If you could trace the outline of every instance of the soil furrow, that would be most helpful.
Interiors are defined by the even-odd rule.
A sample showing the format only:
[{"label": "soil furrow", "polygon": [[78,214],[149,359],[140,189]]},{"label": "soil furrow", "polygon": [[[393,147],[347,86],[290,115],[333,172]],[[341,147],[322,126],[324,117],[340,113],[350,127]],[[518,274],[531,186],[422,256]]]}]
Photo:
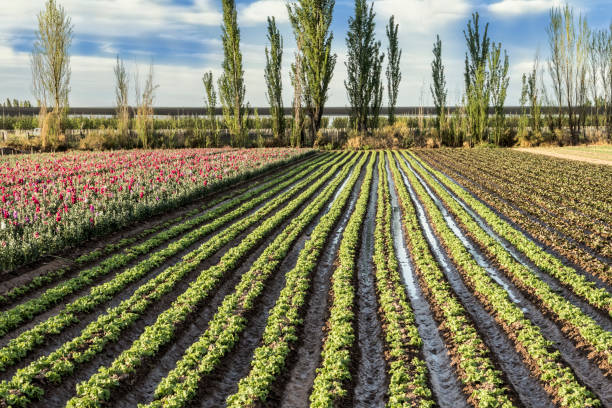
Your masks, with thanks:
[{"label": "soil furrow", "polygon": [[[118,342],[107,345],[105,352],[97,354],[92,360],[79,366],[75,374],[63,380],[61,384],[45,389],[45,399],[32,405],[42,407],[51,400],[54,406],[63,406],[74,395],[77,384],[88,379],[92,375],[97,372],[100,366],[109,364],[124,350],[130,347],[133,342],[143,333],[146,326],[153,324],[157,319],[160,313],[167,309],[177,297],[187,289],[189,285],[202,271],[219,262],[222,256],[255,229],[257,225],[251,227],[218,251],[210,258],[180,281],[174,289],[159,300],[132,326],[124,332]],[[181,328],[181,333],[169,348],[164,348],[165,365],[166,371],[171,370],[183,353],[206,328],[209,321],[216,311],[226,294],[231,293],[243,274],[249,270],[250,266],[282,230],[291,222],[291,217],[274,230],[273,234],[266,238],[241,265],[238,269],[231,272],[221,282],[220,286],[191,319],[189,325]],[[136,381],[145,375],[147,369],[159,369],[163,367],[159,355],[155,360],[145,364],[135,377]],[[137,387],[130,384],[122,384],[123,392],[116,392],[117,397],[131,397]],[[158,381],[154,382],[147,387],[143,383],[142,390],[144,394],[151,398]],[[130,400],[118,406],[135,406]],[[297,213],[308,205],[308,200],[295,212]],[[329,183],[327,182],[316,191],[317,195]],[[117,305],[121,302],[116,300]]]},{"label": "soil furrow", "polygon": [[[239,380],[249,373],[251,360],[255,349],[259,345],[266,326],[269,313],[276,302],[285,283],[284,274],[295,266],[300,251],[321,218],[329,211],[350,178],[349,174],[330,202],[309,226],[299,239],[274,275],[266,283],[266,289],[256,308],[249,315],[248,326],[242,335],[235,349],[223,359],[219,369],[211,376],[204,381],[198,392],[198,396],[191,405],[195,407],[211,407],[224,406],[226,399],[237,391]],[[360,186],[365,176],[366,167],[363,166],[358,180],[353,190],[343,217],[339,222],[335,231],[331,233],[331,237],[341,236],[356,203]]]},{"label": "soil furrow", "polygon": [[[439,164],[433,166],[439,171],[446,176],[450,180],[477,200],[487,207],[503,220],[522,233],[533,242],[541,249],[560,260],[564,265],[572,268],[587,279],[595,284],[597,288],[603,288],[612,293],[612,285],[605,282],[600,278],[584,269],[536,238],[530,233],[504,214],[498,209],[481,198],[469,188],[460,183],[443,169],[441,169]],[[488,192],[498,200],[518,212],[524,215],[529,219],[539,225],[543,225],[539,219],[535,219],[513,204],[496,194]],[[479,187],[478,188],[485,190],[485,188],[480,186],[477,182],[472,181],[463,175],[453,171],[453,173],[460,177],[468,183]],[[548,231],[565,239],[565,236],[553,229],[543,227]],[[587,249],[581,248],[578,243],[579,248],[595,258],[598,262],[602,262]],[[433,165],[429,160],[428,164]],[[572,244],[576,246],[577,242]]]},{"label": "soil furrow", "polygon": [[466,286],[445,249],[435,234],[423,207],[406,176],[401,168],[402,177],[417,211],[421,227],[432,251],[452,288],[464,307],[471,317],[483,339],[491,351],[495,362],[500,368],[517,394],[522,404],[528,407],[536,408],[553,406],[551,400],[537,379],[533,377],[503,330],[473,294]]},{"label": "soil furrow", "polygon": [[573,370],[579,379],[596,394],[599,399],[606,405],[612,405],[612,385],[595,363],[591,361],[581,352],[575,346],[572,341],[565,336],[552,320],[546,317],[540,309],[533,303],[502,273],[495,267],[472,240],[464,232],[454,218],[435,194],[427,185],[417,172],[407,162],[408,166],[440,210],[448,226],[459,239],[479,265],[486,270],[490,277],[507,292],[512,302],[518,305],[527,318],[540,327],[541,331],[545,338],[555,343],[556,348],[560,351],[562,357]]},{"label": "soil furrow", "polygon": [[440,186],[447,193],[471,216],[486,233],[500,243],[507,252],[510,253],[515,260],[528,268],[551,287],[552,290],[561,295],[577,307],[584,313],[593,319],[607,331],[612,331],[612,321],[609,316],[600,310],[595,308],[579,297],[571,290],[564,286],[555,278],[543,272],[525,255],[506,240],[493,231],[489,225],[470,207],[439,181],[437,177],[422,166],[421,166]]},{"label": "soil furrow", "polygon": [[401,211],[389,168],[388,162],[386,166],[388,179],[391,186],[390,190],[392,211],[392,228],[394,249],[399,262],[401,273],[414,314],[420,336],[423,342],[423,356],[427,366],[432,390],[439,406],[444,408],[465,407],[469,406],[465,396],[462,391],[462,386],[453,366],[445,344],[439,331],[428,302],[424,297],[414,272],[414,268],[407,252],[401,218]]},{"label": "soil furrow", "polygon": [[[292,358],[288,359],[286,377],[278,382],[282,384],[282,394],[269,399],[278,401],[277,406],[292,408],[309,407],[309,397],[316,374],[316,369],[320,363],[320,356],[324,335],[324,328],[328,313],[329,294],[331,285],[331,278],[343,232],[357,199],[359,190],[357,186],[352,192],[348,206],[338,223],[335,229],[328,238],[325,249],[313,276],[303,325],[298,335],[299,343]],[[356,185],[360,186],[365,174],[365,169]]]},{"label": "soil furrow", "polygon": [[367,212],[362,231],[361,246],[357,262],[356,285],[356,353],[353,400],[354,406],[359,408],[378,407],[384,406],[386,393],[385,391],[388,387],[381,322],[378,318],[378,305],[375,280],[373,272],[372,258],[374,250],[374,236],[378,182],[378,157],[373,169],[373,176]]}]

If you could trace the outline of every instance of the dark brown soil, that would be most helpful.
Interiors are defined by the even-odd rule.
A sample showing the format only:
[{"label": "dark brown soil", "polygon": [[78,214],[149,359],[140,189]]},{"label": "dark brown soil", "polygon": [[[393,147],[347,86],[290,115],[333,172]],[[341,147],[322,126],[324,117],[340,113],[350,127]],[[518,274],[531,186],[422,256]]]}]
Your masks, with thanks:
[{"label": "dark brown soil", "polygon": [[521,403],[528,407],[553,407],[552,402],[542,386],[537,379],[533,377],[509,338],[472,292],[468,288],[463,281],[462,276],[453,263],[447,252],[436,235],[423,207],[406,176],[403,174],[404,182],[408,189],[419,218],[419,222],[431,249],[453,290],[471,318],[484,341],[493,354],[494,363],[500,367],[507,379],[510,385],[517,393]]},{"label": "dark brown soil", "polygon": [[372,407],[380,407],[385,405],[386,393],[388,386],[387,370],[384,353],[381,322],[378,318],[377,312],[379,307],[377,299],[372,260],[374,249],[374,237],[378,181],[378,167],[377,162],[374,166],[374,171],[367,211],[361,235],[361,246],[357,263],[356,280],[356,353],[353,394],[353,402],[355,407],[365,408]]}]

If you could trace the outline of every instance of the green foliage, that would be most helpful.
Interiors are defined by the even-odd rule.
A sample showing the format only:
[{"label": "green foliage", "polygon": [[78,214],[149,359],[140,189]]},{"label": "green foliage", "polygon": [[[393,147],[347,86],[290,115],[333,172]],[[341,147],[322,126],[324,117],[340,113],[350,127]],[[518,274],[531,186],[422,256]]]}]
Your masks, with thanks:
[{"label": "green foliage", "polygon": [[274,17],[268,17],[268,34],[267,38],[270,43],[270,51],[267,46],[265,50],[266,60],[266,65],[264,74],[267,87],[267,98],[271,108],[272,126],[274,137],[285,142],[285,127],[282,94],[282,66],[283,40],[277,27],[276,22]]},{"label": "green foliage", "polygon": [[368,128],[376,128],[378,124],[378,117],[382,95],[382,87],[381,72],[384,55],[380,49],[381,45],[375,38],[375,14],[373,10],[373,3],[368,7],[366,0],[355,0],[354,16],[349,18],[349,30],[347,34],[346,42],[348,55],[345,63],[347,71],[347,78],[344,82],[351,108],[351,124],[354,129],[361,133],[367,132]]},{"label": "green foliage", "polygon": [[490,39],[488,36],[488,22],[485,26],[483,33],[481,35],[479,24],[479,15],[477,12],[472,14],[472,19],[468,21],[467,32],[464,29],[464,36],[466,40],[468,51],[465,58],[465,74],[464,72],[467,100],[466,113],[468,116],[470,144],[479,143],[487,137],[490,90],[489,83],[489,74],[487,70],[487,63],[490,50]]},{"label": "green foliage", "polygon": [[298,73],[301,90],[301,96],[310,119],[310,128],[311,138],[315,136],[320,128],[325,104],[327,100],[329,84],[333,75],[333,71],[335,67],[337,56],[331,53],[331,48],[333,37],[331,30],[332,18],[335,0],[298,0],[294,3],[287,3],[288,12],[298,46],[299,62],[300,68]]},{"label": "green foliage", "polygon": [[223,70],[223,75],[218,79],[219,92],[223,110],[224,118],[232,139],[232,145],[237,146],[246,146],[248,133],[246,127],[246,123],[248,119],[248,109],[245,105],[244,99],[245,95],[244,72],[242,64],[242,54],[240,50],[240,31],[238,26],[236,5],[234,0],[222,0],[223,10],[222,40],[224,53],[224,59],[222,64]]},{"label": "green foliage", "polygon": [[393,125],[395,121],[395,111],[399,90],[399,86],[402,78],[400,66],[402,51],[399,47],[398,42],[398,34],[399,24],[396,24],[394,15],[392,15],[386,28],[386,35],[388,40],[387,57],[387,66],[386,70],[388,102],[388,121],[389,125]]},{"label": "green foliage", "polygon": [[444,135],[446,118],[445,118],[447,91],[446,84],[446,80],[444,72],[444,67],[442,61],[442,43],[439,36],[437,34],[433,50],[434,59],[431,64],[432,74],[432,85],[430,86],[430,90],[436,111],[437,119],[437,129],[442,142],[446,142]]}]

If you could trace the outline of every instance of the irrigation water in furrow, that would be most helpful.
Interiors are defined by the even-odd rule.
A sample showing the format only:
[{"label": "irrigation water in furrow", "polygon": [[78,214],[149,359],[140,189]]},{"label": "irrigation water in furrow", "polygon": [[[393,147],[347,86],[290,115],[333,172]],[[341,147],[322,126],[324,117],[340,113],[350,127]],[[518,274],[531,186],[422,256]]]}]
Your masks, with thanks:
[{"label": "irrigation water in furrow", "polygon": [[565,337],[557,326],[540,311],[538,307],[523,295],[521,291],[490,263],[488,259],[472,241],[464,233],[450,213],[416,171],[407,162],[408,166],[440,210],[448,226],[459,239],[479,265],[488,273],[491,278],[507,292],[512,302],[519,306],[527,318],[540,327],[544,337],[555,343],[563,358],[574,371],[583,383],[589,387],[606,405],[612,404],[612,399],[608,400],[607,394],[609,386],[609,382],[596,364],[588,360],[585,355],[577,350],[572,341]]},{"label": "irrigation water in furrow", "polygon": [[506,240],[498,235],[476,212],[442,183],[440,182],[438,178],[419,163],[417,162],[422,170],[431,176],[439,186],[455,200],[478,224],[486,233],[500,243],[507,252],[511,254],[514,259],[529,269],[550,286],[552,290],[560,294],[583,312],[594,320],[607,331],[612,331],[612,321],[610,317],[602,311],[595,308],[579,297],[571,290],[564,286],[555,278],[543,272],[530,260],[521,252]]},{"label": "irrigation water in furrow", "polygon": [[[154,278],[168,268],[181,260],[183,256],[197,248],[220,231],[216,230],[202,238],[184,250],[171,257],[158,267],[149,272],[143,277],[125,287],[110,300],[100,305],[90,312],[81,316],[79,322],[69,327],[59,335],[51,336],[45,345],[33,351],[24,359],[0,374],[0,379],[8,379],[14,374],[16,370],[30,363],[40,356],[45,355],[53,351],[66,341],[79,335],[83,328],[98,318],[99,314],[103,312],[108,308],[117,306],[124,300],[129,299],[142,283]],[[0,344],[4,345],[11,339],[50,317],[55,315],[64,308],[65,302],[42,314],[32,321],[22,326],[3,338]],[[203,263],[196,271],[191,273],[184,282],[194,279],[197,274],[209,266],[214,264],[224,252],[218,251],[215,256]],[[262,203],[231,222],[236,223],[252,214],[266,204]],[[107,282],[130,266],[117,271],[104,278],[99,284]],[[89,292],[90,288],[85,288],[68,299],[72,301]],[[295,187],[295,182],[291,185],[277,193],[275,197]],[[256,227],[251,227],[236,238],[240,240]],[[161,250],[180,238],[176,237],[169,243],[155,249],[155,251]],[[227,249],[234,245],[228,244]],[[292,195],[296,195],[301,189]]]},{"label": "irrigation water in furrow", "polygon": [[[176,361],[182,357],[185,351],[208,328],[208,323],[225,297],[232,292],[243,274],[248,271],[253,263],[284,228],[292,221],[291,217],[274,230],[243,262],[240,267],[228,274],[222,281],[218,289],[198,309],[192,317],[179,330],[173,342],[163,348],[153,361],[139,369],[137,374],[133,380],[126,384],[122,384],[124,391],[114,394],[118,400],[114,403],[118,406],[132,406],[140,402],[150,402],[154,391],[160,381],[175,367]],[[86,380],[97,371],[99,365],[108,364],[125,349],[129,348],[133,341],[138,338],[146,326],[154,323],[161,312],[168,308],[174,299],[188,287],[190,282],[194,280],[202,270],[217,263],[224,254],[254,230],[259,225],[254,225],[215,253],[214,260],[207,262],[206,268],[198,268],[198,272],[189,275],[189,279],[183,280],[180,289],[175,289],[164,304],[150,311],[145,319],[140,319],[139,330],[117,344],[112,346],[112,353],[107,353],[106,357],[100,356],[97,364],[91,364],[86,374],[77,376],[80,378],[69,380],[76,385],[81,381]],[[308,199],[294,213],[298,213],[308,205]],[[319,194],[332,179],[319,188],[313,197]],[[70,398],[74,391],[74,386],[70,390]],[[134,393],[135,388],[140,391]]]},{"label": "irrigation water in furrow", "polygon": [[[358,195],[359,190],[365,174],[365,165],[363,171],[351,195],[349,204],[329,238],[318,265],[311,280],[310,294],[305,313],[304,322],[299,335],[299,345],[295,354],[295,358],[287,371],[279,406],[289,408],[308,407],[310,393],[319,363],[323,339],[323,329],[328,312],[328,300],[331,281],[330,281],[343,232],[354,208]],[[342,189],[336,193],[337,197]]]},{"label": "irrigation water in furrow", "polygon": [[372,259],[374,251],[374,237],[378,181],[378,156],[373,168],[373,176],[369,201],[361,237],[361,246],[357,263],[356,278],[356,347],[357,351],[353,395],[353,403],[356,408],[382,407],[385,403],[386,390],[388,385],[384,355],[383,335],[380,321],[378,317],[378,305]]},{"label": "irrigation water in furrow", "polygon": [[439,331],[428,302],[424,297],[414,273],[413,267],[406,248],[404,232],[402,228],[401,212],[396,191],[394,187],[394,182],[389,169],[389,163],[386,162],[387,176],[390,187],[392,214],[392,225],[393,243],[403,280],[414,313],[418,331],[423,343],[423,356],[427,366],[432,389],[438,405],[443,408],[467,407],[469,405],[462,391],[462,386],[453,367],[445,344]]},{"label": "irrigation water in furrow", "polygon": [[[550,248],[532,235],[514,221],[503,214],[495,207],[482,199],[469,188],[467,188],[438,166],[433,165],[430,158],[428,164],[435,167],[453,182],[489,208],[498,216],[520,231],[542,249],[562,261],[564,265],[571,267],[590,281],[595,283],[598,288],[604,288],[609,291],[612,291],[612,285],[605,282],[600,278],[584,269],[556,251]],[[466,181],[466,185],[472,185],[481,190],[486,191],[502,203],[506,205],[540,226],[547,231],[559,237],[604,265],[608,263],[598,254],[594,251],[564,234],[533,215],[528,213],[524,210],[483,186],[479,183],[460,173],[456,170],[450,168],[450,170]]]},{"label": "irrigation water in furrow", "polygon": [[[306,241],[322,217],[327,214],[341,192],[346,188],[346,184],[351,176],[350,172],[346,179],[333,198],[303,233],[275,273],[266,283],[266,288],[256,308],[249,314],[250,318],[247,326],[234,350],[223,359],[219,370],[209,378],[205,382],[199,389],[194,406],[203,407],[224,406],[227,397],[235,393],[238,388],[238,381],[249,373],[251,360],[255,349],[259,344],[266,325],[269,312],[274,305],[285,283],[284,274],[295,266],[298,256]],[[365,176],[366,168],[365,163],[361,170],[359,178],[353,189],[351,196],[343,215],[330,239],[335,239],[335,234],[341,235],[354,208],[358,197],[359,189]]]},{"label": "irrigation water in furrow", "polygon": [[402,177],[417,211],[420,225],[431,249],[453,290],[472,319],[483,339],[491,351],[496,361],[523,404],[528,407],[538,408],[543,407],[552,407],[553,405],[540,383],[530,375],[530,371],[523,362],[519,354],[515,350],[512,343],[498,324],[466,286],[457,270],[434,232],[424,209],[407,177],[400,167]]}]

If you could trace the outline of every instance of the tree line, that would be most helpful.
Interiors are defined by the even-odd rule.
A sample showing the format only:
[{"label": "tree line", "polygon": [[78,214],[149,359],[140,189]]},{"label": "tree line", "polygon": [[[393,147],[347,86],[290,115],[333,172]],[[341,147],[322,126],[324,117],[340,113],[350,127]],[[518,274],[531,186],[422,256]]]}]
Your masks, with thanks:
[{"label": "tree line", "polygon": [[[464,89],[459,108],[450,113],[442,41],[436,34],[432,51],[430,92],[436,111],[435,120],[419,120],[417,132],[421,132],[436,145],[460,146],[486,143],[498,145],[535,144],[554,140],[578,143],[589,125],[612,140],[612,23],[609,29],[590,29],[584,17],[566,5],[550,9],[547,33],[549,56],[542,60],[537,55],[531,70],[522,76],[520,105],[525,109],[518,121],[508,121],[503,112],[509,86],[509,55],[500,43],[489,37],[489,23],[481,24],[479,13],[473,13],[463,32],[466,46],[464,72]],[[294,0],[286,4],[297,50],[290,64],[290,79],[294,94],[291,103],[292,118],[285,117],[284,110],[282,74],[284,41],[274,17],[268,17],[264,77],[270,112],[269,124],[277,144],[303,146],[321,138],[324,112],[337,59],[333,49],[334,34],[331,29],[335,0]],[[345,87],[350,113],[347,123],[351,136],[381,138],[407,124],[395,114],[402,79],[400,67],[402,51],[399,45],[400,28],[392,15],[385,28],[386,48],[376,36],[376,16],[373,2],[354,0],[354,13],[349,19],[345,41],[347,50]],[[223,50],[222,73],[215,81],[212,72],[206,72],[202,79],[208,116],[197,124],[200,145],[219,146],[221,129],[228,133],[233,146],[250,146],[263,143],[252,139],[249,123],[263,123],[247,101],[240,33],[235,0],[222,0],[223,17],[221,38]],[[54,0],[47,0],[44,10],[38,14],[38,30],[31,57],[34,96],[40,107],[42,149],[61,143],[70,92],[70,48],[73,37],[73,24],[63,7]],[[155,130],[153,111],[156,89],[152,62],[142,82],[137,74],[130,76],[122,59],[118,56],[114,70],[116,103],[116,136],[123,144],[147,148],[154,145]],[[136,96],[136,117],[130,120],[129,107],[130,84]],[[389,110],[385,121],[379,116],[385,93]],[[543,114],[542,106],[557,106],[558,112]],[[222,120],[214,114],[219,103],[222,109]]]}]

